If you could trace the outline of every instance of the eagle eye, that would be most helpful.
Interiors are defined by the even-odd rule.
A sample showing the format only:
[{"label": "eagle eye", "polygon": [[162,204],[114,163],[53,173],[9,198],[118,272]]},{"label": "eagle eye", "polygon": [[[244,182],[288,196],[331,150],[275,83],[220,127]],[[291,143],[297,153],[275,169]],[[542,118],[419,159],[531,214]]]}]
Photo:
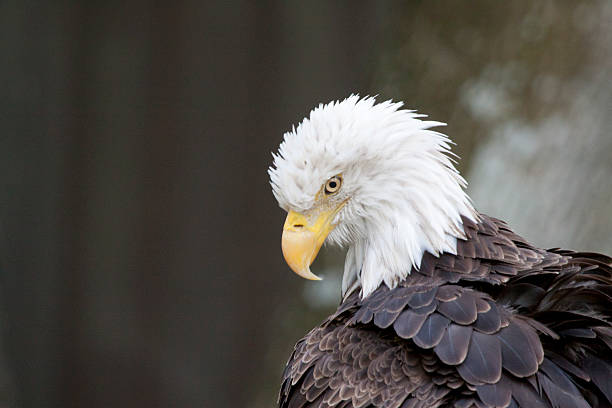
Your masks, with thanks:
[{"label": "eagle eye", "polygon": [[325,184],[325,194],[327,195],[336,193],[340,188],[342,183],[342,178],[339,176],[334,176],[329,179]]}]

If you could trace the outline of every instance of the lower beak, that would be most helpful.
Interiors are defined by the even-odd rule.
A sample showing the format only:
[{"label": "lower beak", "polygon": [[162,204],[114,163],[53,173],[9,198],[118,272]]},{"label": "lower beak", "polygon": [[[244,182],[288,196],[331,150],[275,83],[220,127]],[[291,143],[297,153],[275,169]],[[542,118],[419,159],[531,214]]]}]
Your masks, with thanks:
[{"label": "lower beak", "polygon": [[310,266],[315,259],[323,243],[329,234],[336,227],[332,223],[333,219],[340,208],[329,211],[321,211],[316,218],[310,221],[302,214],[292,211],[288,213],[284,226],[282,237],[282,250],[284,258],[289,266],[295,273],[304,278],[312,280],[320,280],[322,279],[310,271]]}]

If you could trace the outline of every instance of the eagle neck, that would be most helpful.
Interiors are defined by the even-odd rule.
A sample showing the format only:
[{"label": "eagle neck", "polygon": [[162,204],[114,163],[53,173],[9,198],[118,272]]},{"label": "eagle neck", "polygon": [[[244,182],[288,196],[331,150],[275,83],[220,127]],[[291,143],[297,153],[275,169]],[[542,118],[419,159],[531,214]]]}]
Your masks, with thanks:
[{"label": "eagle neck", "polygon": [[416,202],[406,206],[403,212],[388,212],[379,214],[376,218],[376,222],[370,222],[364,229],[368,233],[350,244],[345,261],[342,289],[343,299],[358,289],[362,298],[366,297],[383,284],[392,289],[408,277],[413,268],[418,270],[425,252],[429,252],[435,256],[445,253],[457,254],[457,239],[465,239],[462,216],[475,222],[478,217],[469,200],[461,189],[462,197],[466,198],[460,201],[461,205],[453,206],[448,205],[432,206],[427,208],[419,207]]}]

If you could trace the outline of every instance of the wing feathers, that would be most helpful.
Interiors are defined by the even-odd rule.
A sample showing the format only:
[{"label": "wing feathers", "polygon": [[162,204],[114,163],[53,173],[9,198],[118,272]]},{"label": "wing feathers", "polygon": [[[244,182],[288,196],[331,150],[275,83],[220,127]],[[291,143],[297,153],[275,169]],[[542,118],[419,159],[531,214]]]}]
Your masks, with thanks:
[{"label": "wing feathers", "polygon": [[612,259],[601,254],[580,253],[555,249],[546,251],[535,248],[513,232],[501,221],[484,216],[478,224],[464,219],[466,239],[457,240],[457,254],[424,255],[420,270],[413,269],[407,279],[392,290],[383,285],[363,300],[355,290],[339,307],[335,314],[299,342],[285,370],[279,400],[281,408],[398,408],[442,406],[489,408],[496,407],[548,408],[557,407],[599,408],[612,405]]}]

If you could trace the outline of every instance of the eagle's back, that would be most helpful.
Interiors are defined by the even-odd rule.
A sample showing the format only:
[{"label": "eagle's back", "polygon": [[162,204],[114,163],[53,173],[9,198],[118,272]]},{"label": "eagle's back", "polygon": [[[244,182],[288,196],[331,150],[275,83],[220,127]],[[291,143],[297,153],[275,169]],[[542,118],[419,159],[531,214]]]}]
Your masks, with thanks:
[{"label": "eagle's back", "polygon": [[477,224],[464,219],[466,240],[458,240],[457,255],[443,254],[439,257],[426,253],[418,270],[413,269],[407,279],[390,291],[384,284],[362,301],[357,292],[350,295],[326,321],[299,341],[285,369],[279,400],[280,407],[380,407],[391,408],[455,406],[462,407],[611,407],[612,401],[612,258],[599,254],[537,249],[515,234],[501,221],[483,215]]}]

